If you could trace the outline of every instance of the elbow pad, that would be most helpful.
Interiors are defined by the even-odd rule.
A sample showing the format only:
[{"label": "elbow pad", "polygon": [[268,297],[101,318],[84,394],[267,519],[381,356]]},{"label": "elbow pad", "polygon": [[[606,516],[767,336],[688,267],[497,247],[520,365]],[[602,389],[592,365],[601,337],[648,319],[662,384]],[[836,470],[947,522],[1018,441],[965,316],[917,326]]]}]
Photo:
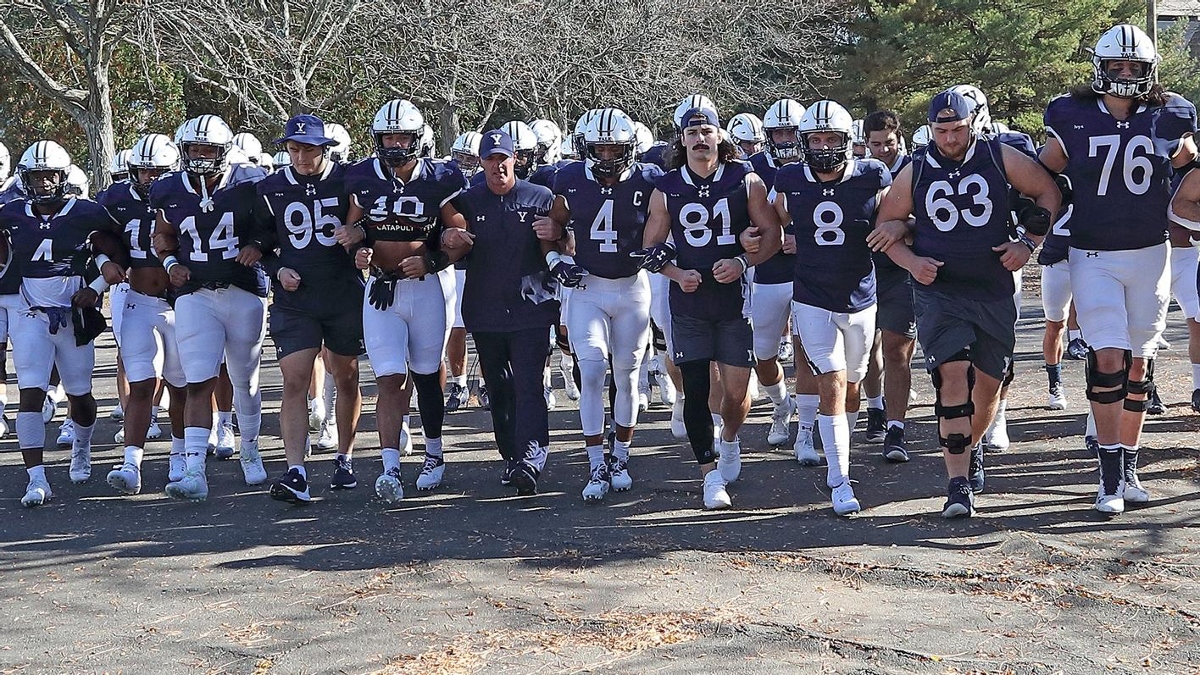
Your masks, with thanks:
[{"label": "elbow pad", "polygon": [[1043,236],[1047,234],[1052,224],[1052,215],[1048,210],[1043,207],[1034,204],[1021,210],[1018,215],[1019,224],[1024,227],[1027,232],[1036,236]]}]

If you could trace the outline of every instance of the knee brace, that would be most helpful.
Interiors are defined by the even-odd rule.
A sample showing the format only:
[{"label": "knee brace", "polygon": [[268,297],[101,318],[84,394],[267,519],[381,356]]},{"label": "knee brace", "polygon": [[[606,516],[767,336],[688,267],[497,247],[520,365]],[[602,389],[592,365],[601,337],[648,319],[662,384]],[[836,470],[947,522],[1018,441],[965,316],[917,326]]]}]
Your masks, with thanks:
[{"label": "knee brace", "polygon": [[1008,362],[1008,367],[1002,382],[1002,386],[1005,387],[1009,386],[1013,381],[1015,377],[1015,366],[1014,361],[1010,358]]},{"label": "knee brace", "polygon": [[1144,399],[1138,400],[1125,397],[1123,403],[1123,408],[1131,412],[1144,413],[1148,409],[1156,389],[1153,379],[1153,373],[1154,359],[1147,359],[1145,379],[1141,380],[1127,380],[1127,395],[1145,395]]},{"label": "knee brace", "polygon": [[[1110,404],[1124,400],[1128,392],[1128,374],[1132,360],[1132,350],[1125,350],[1123,356],[1124,365],[1121,371],[1110,373],[1101,372],[1098,367],[1096,354],[1093,349],[1089,349],[1086,370],[1087,389],[1086,396],[1088,400],[1103,404]],[[1107,390],[1098,391],[1099,387]]]},{"label": "knee brace", "polygon": [[[931,374],[935,391],[935,415],[940,419],[954,419],[973,416],[975,409],[971,396],[975,382],[975,370],[973,366],[969,366],[967,372],[967,382],[968,394],[966,403],[958,405],[948,406],[943,404],[941,400],[941,389],[943,382],[940,372],[936,369]],[[973,439],[971,434],[952,433],[946,436],[939,435],[939,442],[950,454],[957,455],[963,454],[971,446]],[[970,354],[968,350],[964,350],[949,358],[942,363],[947,363],[955,361],[969,361]]]},{"label": "knee brace", "polygon": [[666,337],[664,331],[651,320],[652,343],[656,351],[664,354],[667,350]]},{"label": "knee brace", "polygon": [[567,354],[571,354],[571,350],[567,331],[561,324],[555,324],[554,328],[555,340],[556,346],[562,351]]}]

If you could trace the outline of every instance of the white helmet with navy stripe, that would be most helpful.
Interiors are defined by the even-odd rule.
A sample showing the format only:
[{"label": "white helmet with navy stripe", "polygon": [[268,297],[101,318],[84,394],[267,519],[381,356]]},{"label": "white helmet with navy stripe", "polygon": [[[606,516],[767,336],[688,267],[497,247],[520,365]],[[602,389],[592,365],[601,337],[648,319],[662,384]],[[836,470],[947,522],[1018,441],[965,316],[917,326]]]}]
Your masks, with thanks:
[{"label": "white helmet with navy stripe", "polygon": [[279,151],[273,157],[274,165],[277,170],[291,165],[291,161],[289,153],[285,151]]},{"label": "white helmet with navy stripe", "polygon": [[977,134],[988,134],[993,133],[993,124],[986,95],[978,87],[968,84],[959,84],[947,90],[961,95],[974,105],[974,115],[972,119],[972,129]]},{"label": "white helmet with navy stripe", "polygon": [[753,154],[759,151],[766,140],[762,122],[756,115],[749,113],[739,113],[731,118],[726,128],[734,144],[738,146],[740,152]]},{"label": "white helmet with navy stripe", "polygon": [[[384,163],[393,166],[401,166],[418,156],[421,150],[421,143],[425,122],[422,114],[409,100],[395,99],[384,104],[378,111],[373,120],[371,130],[375,143],[375,153]],[[383,147],[382,137],[388,134],[411,134],[412,138],[408,146],[396,147]]]},{"label": "white helmet with navy stripe", "polygon": [[928,146],[931,141],[931,130],[929,125],[925,124],[917,128],[912,135],[913,151]]},{"label": "white helmet with navy stripe", "polygon": [[474,130],[459,135],[455,140],[451,148],[451,159],[456,162],[460,171],[469,179],[480,170],[480,161],[479,154],[482,135]]},{"label": "white helmet with navy stripe", "polygon": [[574,156],[582,158],[584,153],[583,142],[583,135],[588,125],[594,116],[599,113],[600,109],[590,109],[580,116],[577,120],[571,136],[571,144]]},{"label": "white helmet with navy stripe", "polygon": [[[180,131],[178,143],[184,170],[195,175],[210,176],[221,173],[228,167],[230,151],[233,147],[233,132],[223,119],[215,115],[201,115],[186,122]],[[217,154],[215,158],[189,158],[188,148],[194,145],[217,147]]]},{"label": "white helmet with navy stripe", "polygon": [[263,151],[263,145],[254,134],[247,132],[237,133],[233,138],[233,143],[241,149],[254,162]]},{"label": "white helmet with navy stripe", "polygon": [[518,178],[526,179],[533,170],[536,164],[536,155],[538,140],[536,135],[529,125],[519,120],[512,120],[501,126],[501,130],[508,134],[511,138],[516,159],[514,171]]},{"label": "white helmet with navy stripe", "polygon": [[124,180],[128,177],[128,159],[131,153],[130,149],[124,149],[115,152],[110,166],[109,172],[114,182]]},{"label": "white helmet with navy stripe", "polygon": [[[799,130],[805,162],[815,170],[825,172],[835,171],[853,156],[854,120],[851,114],[841,105],[831,100],[822,100],[815,103],[806,110],[800,121]],[[819,132],[835,132],[841,135],[840,145],[813,148],[808,139],[809,135]]]},{"label": "white helmet with navy stripe", "polygon": [[636,133],[637,143],[635,150],[639,157],[649,151],[655,142],[655,137],[653,132],[644,124],[635,120],[634,125]]},{"label": "white helmet with navy stripe", "polygon": [[6,145],[0,142],[0,183],[2,183],[9,177],[11,166],[10,168],[11,159],[10,152]]},{"label": "white helmet with navy stripe", "polygon": [[547,119],[538,119],[528,123],[537,138],[537,151],[539,162],[546,164],[556,164],[560,158],[563,135],[557,124]]},{"label": "white helmet with navy stripe", "polygon": [[[24,152],[18,163],[17,173],[27,196],[33,203],[50,204],[60,202],[66,198],[68,190],[67,182],[70,170],[73,166],[69,153],[60,145],[54,141],[42,140],[34,143]],[[43,187],[42,181],[34,180],[34,172],[57,172],[58,179],[56,184]]]},{"label": "white helmet with navy stripe", "polygon": [[179,169],[180,154],[176,145],[167,136],[160,134],[149,134],[140,138],[132,148],[126,165],[130,175],[130,179],[135,189],[144,197],[148,196],[150,183],[153,179],[144,182],[140,176],[140,170],[155,171],[157,175]]},{"label": "white helmet with navy stripe", "polygon": [[66,190],[69,194],[86,199],[88,196],[88,190],[89,178],[86,172],[76,165],[72,164],[67,172],[66,185]]},{"label": "white helmet with navy stripe", "polygon": [[681,100],[674,111],[673,120],[675,127],[677,131],[682,130],[684,121],[682,118],[688,111],[696,108],[717,109],[716,105],[707,97],[701,94],[694,94]]},{"label": "white helmet with navy stripe", "polygon": [[421,131],[420,148],[420,153],[422,157],[429,157],[433,154],[436,142],[434,132],[430,125],[424,124]]},{"label": "white helmet with navy stripe", "polygon": [[336,141],[336,144],[329,147],[329,156],[332,161],[339,163],[343,163],[351,161],[351,148],[352,140],[348,132],[344,126],[340,124],[331,122],[325,124],[325,132],[328,137]]},{"label": "white helmet with navy stripe", "polygon": [[763,119],[763,126],[767,148],[777,160],[789,160],[799,157],[798,141],[776,141],[773,137],[773,131],[777,129],[797,131],[799,129],[800,121],[805,112],[805,108],[799,103],[792,99],[780,99],[773,103],[766,112]]},{"label": "white helmet with navy stripe", "polygon": [[[589,170],[594,174],[601,177],[616,177],[625,172],[635,162],[637,141],[637,130],[633,121],[621,110],[614,108],[607,108],[599,111],[588,124],[584,132],[584,159]],[[615,156],[606,156],[600,151],[598,146],[617,146],[620,152]]]},{"label": "white helmet with navy stripe", "polygon": [[[1150,92],[1157,81],[1157,68],[1159,57],[1154,43],[1142,29],[1128,24],[1122,24],[1112,27],[1100,37],[1092,51],[1093,75],[1092,89],[1099,94],[1109,94],[1122,98],[1137,98]],[[1117,76],[1108,72],[1110,61],[1131,61],[1141,64],[1140,71],[1132,78]]]}]

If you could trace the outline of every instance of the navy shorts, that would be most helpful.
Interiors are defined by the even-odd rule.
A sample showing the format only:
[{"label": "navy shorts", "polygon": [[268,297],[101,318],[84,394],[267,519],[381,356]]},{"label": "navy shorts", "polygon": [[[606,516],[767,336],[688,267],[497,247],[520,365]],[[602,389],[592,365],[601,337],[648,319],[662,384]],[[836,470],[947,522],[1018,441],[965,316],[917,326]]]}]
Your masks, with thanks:
[{"label": "navy shorts", "polygon": [[917,338],[917,330],[913,299],[912,278],[906,270],[896,268],[877,270],[877,302],[876,327],[912,339]]},{"label": "navy shorts", "polygon": [[717,321],[672,314],[671,319],[672,346],[674,351],[672,361],[677,364],[700,360],[708,360],[732,366],[750,368],[756,364],[753,349],[753,332],[749,319],[743,318]]},{"label": "navy shorts", "polygon": [[916,316],[918,339],[925,357],[927,371],[932,371],[953,356],[969,348],[971,362],[976,369],[998,380],[1003,380],[1010,365],[1015,348],[1016,306],[1007,295],[1003,300],[975,300],[959,298],[943,292],[931,290],[919,284],[914,284],[914,305]]},{"label": "navy shorts", "polygon": [[270,308],[268,325],[271,337],[276,346],[277,358],[281,359],[290,354],[308,349],[319,349],[324,345],[333,353],[344,356],[360,356],[365,353],[362,318],[362,288],[354,295],[354,289],[349,289],[345,298],[331,298],[322,302],[315,302],[301,310],[289,304],[281,304],[277,298]]}]

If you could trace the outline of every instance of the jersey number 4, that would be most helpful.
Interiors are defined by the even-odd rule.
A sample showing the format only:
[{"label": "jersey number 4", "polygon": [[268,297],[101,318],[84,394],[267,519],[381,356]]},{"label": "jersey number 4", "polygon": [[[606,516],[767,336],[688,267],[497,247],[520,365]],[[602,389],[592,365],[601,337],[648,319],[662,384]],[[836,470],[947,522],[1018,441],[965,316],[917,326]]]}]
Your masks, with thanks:
[{"label": "jersey number 4", "polygon": [[711,240],[714,229],[709,227],[710,220],[716,226],[719,220],[720,233],[716,239],[716,245],[721,246],[736,244],[737,238],[731,231],[731,218],[727,198],[721,198],[713,207],[711,215],[707,207],[703,204],[693,202],[685,205],[680,209],[679,217],[684,229],[685,238],[690,246],[700,248],[707,246]]},{"label": "jersey number 4", "polygon": [[194,216],[189,216],[183,219],[179,226],[180,233],[189,236],[192,244],[189,259],[195,262],[208,262],[211,253],[220,252],[221,258],[226,260],[236,258],[238,251],[238,239],[234,232],[234,218],[232,212],[227,211],[222,216],[217,226],[213,230],[207,241],[207,247],[204,246],[197,228]]}]

